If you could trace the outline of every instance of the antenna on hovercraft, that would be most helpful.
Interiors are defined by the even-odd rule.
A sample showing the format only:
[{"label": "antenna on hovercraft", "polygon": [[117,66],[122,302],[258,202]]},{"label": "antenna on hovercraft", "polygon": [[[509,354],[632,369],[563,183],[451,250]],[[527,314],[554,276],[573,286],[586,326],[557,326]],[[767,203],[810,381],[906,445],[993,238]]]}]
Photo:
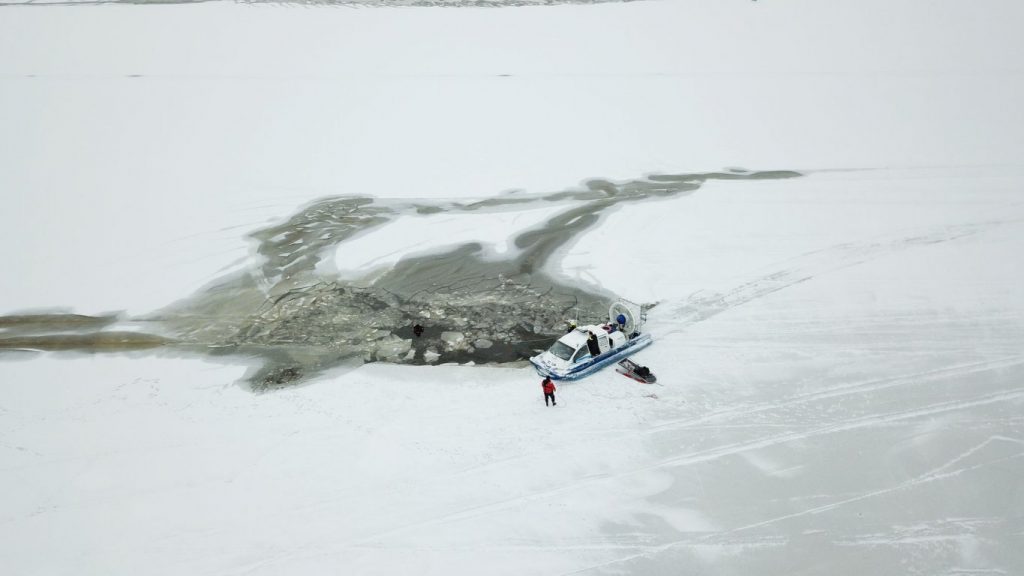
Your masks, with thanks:
[{"label": "antenna on hovercraft", "polygon": [[566,320],[567,329],[567,333],[570,333],[576,330],[579,324],[579,311],[578,306],[575,309],[575,318]]}]

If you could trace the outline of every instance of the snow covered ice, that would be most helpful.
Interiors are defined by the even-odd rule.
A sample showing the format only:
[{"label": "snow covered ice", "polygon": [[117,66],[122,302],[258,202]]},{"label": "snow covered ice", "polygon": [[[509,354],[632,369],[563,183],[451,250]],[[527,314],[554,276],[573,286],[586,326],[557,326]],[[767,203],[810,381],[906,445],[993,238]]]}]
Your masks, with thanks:
[{"label": "snow covered ice", "polygon": [[[714,2],[686,0],[494,8],[209,4],[0,7],[0,340],[15,343],[0,352],[0,564],[5,574],[922,574],[1024,574],[1024,131],[1023,6],[1010,1]],[[448,264],[498,268],[529,261],[520,237],[555,239],[530,275],[595,295],[652,303],[648,327],[656,342],[634,358],[657,373],[659,385],[641,385],[609,370],[557,388],[558,407],[545,408],[538,375],[524,362],[468,363],[503,346],[464,327],[426,336],[476,350],[456,365],[401,365],[410,335],[388,335],[382,362],[326,364],[300,383],[257,394],[243,384],[257,361],[244,353],[210,354],[199,336],[182,347],[175,311],[188,310],[204,338],[289,290],[337,282],[400,285],[404,267],[457,254]],[[695,187],[594,206],[600,196],[661,175],[743,174],[750,170],[793,175],[785,178],[706,179]]]}]

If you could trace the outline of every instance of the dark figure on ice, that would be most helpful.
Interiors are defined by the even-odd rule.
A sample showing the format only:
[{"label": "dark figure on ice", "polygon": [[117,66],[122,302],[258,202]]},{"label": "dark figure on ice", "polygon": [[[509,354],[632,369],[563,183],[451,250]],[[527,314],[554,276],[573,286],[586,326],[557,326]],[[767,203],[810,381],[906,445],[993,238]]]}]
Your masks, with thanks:
[{"label": "dark figure on ice", "polygon": [[556,388],[553,382],[549,377],[545,377],[542,382],[542,386],[544,394],[545,401],[545,405],[549,407],[549,398],[552,405],[557,405],[554,394]]},{"label": "dark figure on ice", "polygon": [[588,349],[592,357],[596,357],[600,355],[600,349],[598,340],[596,335],[590,330],[587,342]]},{"label": "dark figure on ice", "polygon": [[420,337],[423,333],[424,329],[421,325],[417,323],[413,328],[413,331],[416,337]]}]

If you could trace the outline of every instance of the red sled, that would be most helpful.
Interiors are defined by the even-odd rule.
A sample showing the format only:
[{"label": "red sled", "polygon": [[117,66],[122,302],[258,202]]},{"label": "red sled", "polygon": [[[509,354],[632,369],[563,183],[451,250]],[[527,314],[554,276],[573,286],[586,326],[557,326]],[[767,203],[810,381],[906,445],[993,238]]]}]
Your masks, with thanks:
[{"label": "red sled", "polygon": [[628,359],[624,359],[618,363],[616,371],[625,376],[645,384],[652,384],[657,381],[656,377],[646,366],[642,366]]}]

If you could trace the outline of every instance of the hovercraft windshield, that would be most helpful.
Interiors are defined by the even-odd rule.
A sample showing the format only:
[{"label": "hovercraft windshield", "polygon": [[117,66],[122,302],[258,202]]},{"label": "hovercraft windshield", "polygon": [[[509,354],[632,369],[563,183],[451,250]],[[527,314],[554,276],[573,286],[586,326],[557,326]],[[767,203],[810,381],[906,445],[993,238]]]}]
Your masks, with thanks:
[{"label": "hovercraft windshield", "polygon": [[557,340],[552,347],[547,351],[560,359],[568,361],[576,350],[563,342]]}]

